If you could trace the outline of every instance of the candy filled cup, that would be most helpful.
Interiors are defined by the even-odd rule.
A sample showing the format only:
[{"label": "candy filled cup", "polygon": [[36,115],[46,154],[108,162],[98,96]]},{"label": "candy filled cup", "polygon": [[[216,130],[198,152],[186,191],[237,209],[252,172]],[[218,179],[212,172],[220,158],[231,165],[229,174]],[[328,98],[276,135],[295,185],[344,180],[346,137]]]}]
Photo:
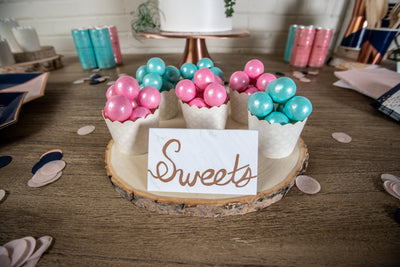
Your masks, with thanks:
[{"label": "candy filled cup", "polygon": [[214,107],[208,108],[207,107],[199,108],[196,106],[190,106],[186,103],[179,100],[182,110],[183,115],[187,128],[194,129],[225,129],[227,119],[229,110],[229,102],[218,107]]},{"label": "candy filled cup", "polygon": [[103,110],[102,114],[104,119],[112,137],[114,144],[119,151],[125,154],[131,155],[135,155],[146,154],[148,151],[148,138],[149,128],[154,128],[158,127],[159,123],[159,109],[156,109],[153,114],[149,114],[146,118],[140,118],[135,121],[128,120],[122,123],[118,121],[112,121],[105,117]]},{"label": "candy filled cup", "polygon": [[250,96],[246,93],[243,92],[241,93],[237,91],[233,90],[232,89],[230,93],[231,99],[231,115],[232,119],[240,123],[248,125],[248,100]]},{"label": "candy filled cup", "polygon": [[178,99],[175,93],[175,89],[172,89],[168,91],[163,91],[161,94],[161,101],[159,106],[160,114],[160,120],[168,120],[173,118],[178,114],[179,108]]},{"label": "candy filled cup", "polygon": [[284,158],[290,155],[293,151],[296,145],[307,120],[308,119],[294,123],[295,124],[290,123],[283,125],[278,123],[270,124],[264,120],[260,120],[255,116],[251,115],[248,111],[248,126],[250,130],[257,130],[259,134],[259,150],[264,156],[268,158],[277,159]]}]

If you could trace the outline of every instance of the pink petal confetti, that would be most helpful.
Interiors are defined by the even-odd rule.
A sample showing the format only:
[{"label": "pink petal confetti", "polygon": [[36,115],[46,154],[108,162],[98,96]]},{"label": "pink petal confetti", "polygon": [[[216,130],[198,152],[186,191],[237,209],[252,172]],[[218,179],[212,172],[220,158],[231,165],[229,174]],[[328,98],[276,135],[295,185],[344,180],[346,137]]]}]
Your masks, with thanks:
[{"label": "pink petal confetti", "polygon": [[91,125],[86,125],[88,126],[84,126],[78,129],[77,132],[78,135],[86,135],[91,133],[95,130],[95,126]]},{"label": "pink petal confetti", "polygon": [[396,191],[392,188],[396,185],[394,184],[398,184],[397,182],[393,182],[393,181],[388,180],[383,183],[383,186],[387,193],[388,193],[394,197],[398,199],[400,199],[400,195],[398,191],[399,189]]},{"label": "pink petal confetti", "polygon": [[400,182],[400,177],[394,176],[396,175],[388,174],[383,174],[382,173],[381,178],[383,182],[387,180],[393,181],[396,182]]},{"label": "pink petal confetti", "polygon": [[391,188],[396,195],[400,197],[400,183],[396,182],[392,182],[390,185]]},{"label": "pink petal confetti", "polygon": [[348,134],[341,132],[334,132],[333,134],[332,132],[332,137],[339,142],[344,143],[350,143],[352,140],[351,136],[348,135]]},{"label": "pink petal confetti", "polygon": [[6,194],[6,191],[4,189],[0,189],[0,202],[3,200]]},{"label": "pink petal confetti", "polygon": [[318,75],[319,73],[319,71],[317,70],[313,71],[308,71],[307,74],[314,75]]},{"label": "pink petal confetti", "polygon": [[11,261],[9,256],[8,255],[8,250],[4,247],[0,246],[0,266],[11,266]]},{"label": "pink petal confetti", "polygon": [[49,248],[52,243],[53,239],[51,236],[44,236],[39,238],[38,238],[36,242],[36,246],[34,251],[33,253],[26,262],[24,266],[25,267],[32,267],[36,266],[36,265],[45,251]]},{"label": "pink petal confetti", "polygon": [[65,161],[61,160],[55,160],[47,163],[37,171],[42,173],[41,174],[45,175],[49,175],[58,173],[59,171],[63,170],[66,165]]},{"label": "pink petal confetti", "polygon": [[8,251],[11,262],[11,266],[22,266],[26,261],[32,254],[34,250],[36,242],[36,240],[32,237],[28,236],[20,239],[13,240],[4,245],[4,246]]},{"label": "pink petal confetti", "polygon": [[47,177],[47,181],[45,178],[41,178],[37,179],[40,180],[37,182],[33,179],[31,178],[28,182],[28,186],[38,188],[36,187],[41,187],[51,183],[59,179],[62,175],[62,171],[61,171],[48,178]]},{"label": "pink petal confetti", "polygon": [[305,75],[305,74],[299,71],[294,71],[293,74],[294,77],[298,79],[300,79],[306,76]]},{"label": "pink petal confetti", "polygon": [[8,251],[5,247],[1,246],[0,247],[0,266],[11,266],[11,260],[10,260]]},{"label": "pink petal confetti", "polygon": [[299,190],[307,194],[314,194],[318,193],[321,189],[321,186],[318,181],[313,178],[309,176],[304,175],[301,175],[297,176],[295,181],[297,186]]},{"label": "pink petal confetti", "polygon": [[301,82],[311,82],[311,80],[309,78],[303,77],[299,79]]}]

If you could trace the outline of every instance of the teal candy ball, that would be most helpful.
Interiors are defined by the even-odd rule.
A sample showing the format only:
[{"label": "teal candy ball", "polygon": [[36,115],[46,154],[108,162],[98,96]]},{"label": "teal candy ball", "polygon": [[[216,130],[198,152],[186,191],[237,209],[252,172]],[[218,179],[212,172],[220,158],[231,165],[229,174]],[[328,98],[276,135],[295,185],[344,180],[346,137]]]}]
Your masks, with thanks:
[{"label": "teal candy ball", "polygon": [[160,92],[166,91],[170,91],[170,90],[175,88],[175,87],[174,83],[171,82],[163,78],[162,81],[162,86]]},{"label": "teal candy ball", "polygon": [[289,119],[284,113],[280,112],[272,112],[267,117],[266,116],[264,120],[266,120],[269,124],[278,123],[282,125],[289,123]]},{"label": "teal candy ball", "polygon": [[223,72],[220,68],[216,67],[212,67],[210,68],[213,73],[220,78],[221,78],[222,81],[224,81],[224,76]]},{"label": "teal candy ball", "polygon": [[295,95],[296,91],[296,85],[294,81],[290,78],[286,77],[282,77],[273,81],[268,84],[265,91],[270,95],[274,102],[281,103],[286,101]]},{"label": "teal candy ball", "polygon": [[196,65],[192,64],[193,63],[186,62],[181,66],[180,71],[183,78],[186,79],[192,80],[195,73],[198,69],[197,69]]},{"label": "teal candy ball", "polygon": [[163,76],[165,79],[173,83],[177,83],[180,77],[180,71],[174,66],[170,65],[166,67],[165,72]]},{"label": "teal candy ball", "polygon": [[164,74],[166,67],[164,61],[160,58],[156,57],[152,57],[154,58],[149,59],[147,63],[147,69],[148,73],[155,73],[161,76]]},{"label": "teal candy ball", "polygon": [[267,116],[273,109],[273,102],[271,98],[267,93],[263,92],[257,92],[249,96],[248,103],[248,109],[252,115],[256,116],[259,118],[263,118]]},{"label": "teal candy ball", "polygon": [[146,74],[148,74],[147,70],[147,66],[145,65],[143,65],[139,67],[136,72],[136,78],[139,83],[139,84],[143,82],[143,79]]},{"label": "teal candy ball", "polygon": [[283,111],[288,118],[293,121],[302,121],[308,117],[311,114],[312,110],[312,105],[310,101],[305,97],[301,96],[294,96],[294,97],[288,100],[285,105],[283,109]]},{"label": "teal candy ball", "polygon": [[162,87],[162,79],[160,75],[155,73],[149,73],[145,75],[143,79],[143,85],[145,86],[149,86],[154,87],[160,91]]},{"label": "teal candy ball", "polygon": [[204,58],[200,59],[197,63],[197,67],[198,69],[205,68],[210,68],[214,67],[214,64],[210,58]]}]

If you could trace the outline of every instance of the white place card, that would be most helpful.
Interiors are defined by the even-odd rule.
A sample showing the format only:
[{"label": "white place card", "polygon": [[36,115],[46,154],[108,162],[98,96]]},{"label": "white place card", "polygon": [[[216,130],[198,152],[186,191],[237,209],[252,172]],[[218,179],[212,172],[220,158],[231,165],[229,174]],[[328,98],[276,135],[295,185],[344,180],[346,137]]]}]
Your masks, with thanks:
[{"label": "white place card", "polygon": [[251,130],[221,130],[199,129],[179,129],[151,128],[149,132],[147,191],[195,193],[242,195],[257,195],[258,144],[258,132]]}]

